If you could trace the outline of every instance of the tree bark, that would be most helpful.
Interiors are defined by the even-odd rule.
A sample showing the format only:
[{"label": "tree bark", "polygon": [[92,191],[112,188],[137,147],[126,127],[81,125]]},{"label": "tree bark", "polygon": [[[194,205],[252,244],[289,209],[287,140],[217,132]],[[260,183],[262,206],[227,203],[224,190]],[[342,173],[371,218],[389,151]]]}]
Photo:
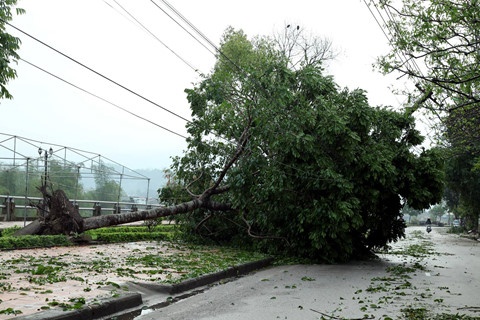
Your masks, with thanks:
[{"label": "tree bark", "polygon": [[42,225],[38,218],[37,220],[35,220],[30,223],[23,228],[17,231],[12,235],[14,236],[33,235],[35,235],[41,233],[42,229]]},{"label": "tree bark", "polygon": [[[200,198],[174,206],[155,208],[155,209],[124,213],[95,216],[79,220],[79,216],[73,216],[69,211],[70,205],[62,206],[63,210],[50,210],[48,218],[44,220],[38,219],[29,224],[25,227],[17,231],[13,236],[52,234],[69,234],[73,232],[80,233],[87,230],[140,221],[181,214],[190,212],[196,209],[203,208],[218,211],[227,211],[232,209],[231,203],[222,203]],[[64,203],[65,198],[62,197],[62,203]]]},{"label": "tree bark", "polygon": [[233,209],[230,203],[221,203],[209,200],[201,199],[197,199],[174,206],[155,208],[155,209],[124,213],[120,214],[111,214],[87,218],[83,220],[83,231],[127,223],[158,218],[191,212],[196,209],[203,208],[218,211],[225,211]]}]

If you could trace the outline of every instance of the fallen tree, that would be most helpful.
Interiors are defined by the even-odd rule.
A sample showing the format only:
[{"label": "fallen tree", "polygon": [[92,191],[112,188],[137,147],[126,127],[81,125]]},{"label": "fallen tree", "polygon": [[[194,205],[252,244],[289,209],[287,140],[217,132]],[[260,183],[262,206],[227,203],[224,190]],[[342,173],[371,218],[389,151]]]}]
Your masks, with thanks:
[{"label": "fallen tree", "polygon": [[382,247],[404,235],[405,222],[400,211],[405,204],[416,209],[426,208],[440,200],[443,192],[443,162],[439,149],[413,151],[423,140],[410,113],[397,112],[385,107],[370,107],[364,90],[341,90],[330,76],[323,75],[322,60],[309,59],[307,49],[304,58],[291,63],[287,54],[276,47],[276,43],[268,38],[248,40],[244,32],[228,29],[223,38],[217,62],[212,72],[193,88],[186,90],[192,113],[192,121],[187,124],[189,135],[187,149],[182,157],[175,157],[171,170],[171,183],[160,191],[160,200],[168,206],[151,210],[85,218],[76,232],[130,222],[170,216],[179,220],[186,236],[252,246],[257,249],[285,253],[328,261],[345,261],[360,252]]},{"label": "fallen tree", "polygon": [[14,236],[31,235],[46,235],[61,234],[70,235],[76,233],[81,233],[88,230],[128,223],[166,217],[191,212],[197,209],[219,210],[224,211],[232,210],[231,204],[225,203],[218,203],[209,199],[212,193],[219,193],[218,189],[213,190],[208,190],[201,196],[194,200],[177,205],[166,207],[160,207],[150,210],[146,210],[116,214],[93,216],[85,219],[81,217],[78,211],[62,190],[57,190],[51,194],[44,191],[44,198],[47,204],[46,207],[39,206],[38,209],[45,211],[45,216],[33,221],[25,227],[14,233]]}]

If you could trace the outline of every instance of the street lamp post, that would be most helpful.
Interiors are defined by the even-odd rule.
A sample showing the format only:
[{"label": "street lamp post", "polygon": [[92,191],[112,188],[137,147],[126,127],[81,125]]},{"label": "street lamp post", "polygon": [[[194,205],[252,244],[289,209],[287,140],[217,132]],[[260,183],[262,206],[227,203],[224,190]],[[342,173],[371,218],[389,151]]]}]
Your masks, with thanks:
[{"label": "street lamp post", "polygon": [[45,196],[47,183],[48,169],[48,157],[53,155],[53,149],[50,147],[48,151],[46,149],[44,150],[41,148],[38,149],[38,153],[41,158],[43,152],[44,154],[44,167],[45,165],[43,180],[43,197],[44,195],[43,204],[43,209],[41,215],[41,216],[45,217],[46,209],[46,198]]},{"label": "street lamp post", "polygon": [[51,147],[48,151],[41,148],[40,149],[39,147],[38,152],[41,157],[43,151],[44,153],[44,165],[45,167],[43,183],[44,188],[46,188],[46,183],[48,172],[48,163],[47,161],[49,156],[51,157],[53,154],[53,150]]}]

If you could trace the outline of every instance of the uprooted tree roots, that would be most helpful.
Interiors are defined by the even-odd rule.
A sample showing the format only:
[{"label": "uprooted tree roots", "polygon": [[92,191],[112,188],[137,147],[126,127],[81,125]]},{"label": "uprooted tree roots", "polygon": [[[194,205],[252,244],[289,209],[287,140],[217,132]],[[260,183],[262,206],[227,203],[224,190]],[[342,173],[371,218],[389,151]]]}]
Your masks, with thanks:
[{"label": "uprooted tree roots", "polygon": [[25,235],[49,235],[62,234],[69,235],[73,233],[79,233],[83,232],[83,219],[79,213],[77,208],[72,204],[63,190],[56,190],[50,194],[44,185],[40,189],[43,195],[44,203],[36,206],[40,213],[39,218],[24,228],[16,232],[14,235],[18,236]]}]

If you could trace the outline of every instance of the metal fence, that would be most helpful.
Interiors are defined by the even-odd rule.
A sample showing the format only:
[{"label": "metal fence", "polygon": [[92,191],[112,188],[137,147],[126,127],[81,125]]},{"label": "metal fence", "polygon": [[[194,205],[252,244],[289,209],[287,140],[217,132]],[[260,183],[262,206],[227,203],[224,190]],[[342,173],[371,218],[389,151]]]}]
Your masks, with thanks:
[{"label": "metal fence", "polygon": [[[41,208],[43,204],[43,198],[37,197],[28,197],[28,203],[22,204],[18,204],[15,202],[25,202],[25,197],[19,196],[0,195],[0,221],[22,221],[33,220],[37,218],[39,214],[39,208]],[[88,200],[77,200],[75,201],[71,201],[74,206],[77,206],[82,217],[88,217],[106,214],[117,214],[125,212],[134,212],[164,206],[157,204],[143,204],[131,202],[118,202],[110,201]]]}]

